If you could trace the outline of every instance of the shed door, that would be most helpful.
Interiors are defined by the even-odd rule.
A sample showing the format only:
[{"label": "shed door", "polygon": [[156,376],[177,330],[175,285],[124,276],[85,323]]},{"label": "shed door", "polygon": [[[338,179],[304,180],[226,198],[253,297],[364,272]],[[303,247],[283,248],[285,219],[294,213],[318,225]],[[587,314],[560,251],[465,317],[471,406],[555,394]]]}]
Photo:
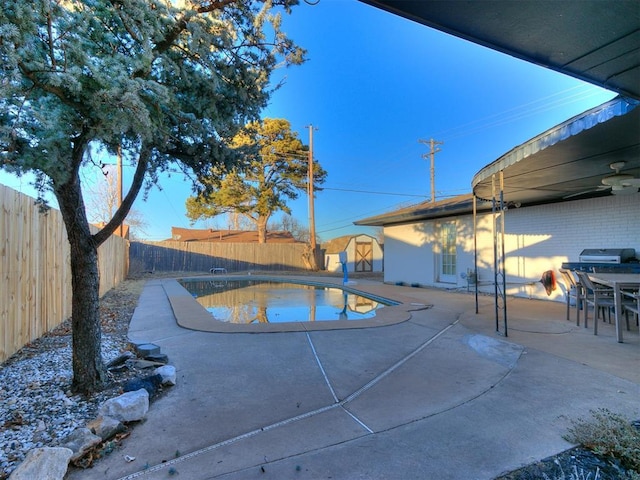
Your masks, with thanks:
[{"label": "shed door", "polygon": [[360,242],[356,241],[355,262],[355,272],[373,272],[373,242]]}]

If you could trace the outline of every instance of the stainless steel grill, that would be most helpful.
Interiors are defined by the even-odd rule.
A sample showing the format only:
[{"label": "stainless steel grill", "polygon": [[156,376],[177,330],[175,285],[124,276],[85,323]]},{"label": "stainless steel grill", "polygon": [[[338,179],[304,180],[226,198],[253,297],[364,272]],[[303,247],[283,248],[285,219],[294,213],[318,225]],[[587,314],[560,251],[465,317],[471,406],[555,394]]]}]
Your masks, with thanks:
[{"label": "stainless steel grill", "polygon": [[608,248],[604,249],[584,249],[579,256],[579,262],[584,263],[594,263],[617,264],[630,262],[633,259],[635,259],[635,250],[632,248]]}]

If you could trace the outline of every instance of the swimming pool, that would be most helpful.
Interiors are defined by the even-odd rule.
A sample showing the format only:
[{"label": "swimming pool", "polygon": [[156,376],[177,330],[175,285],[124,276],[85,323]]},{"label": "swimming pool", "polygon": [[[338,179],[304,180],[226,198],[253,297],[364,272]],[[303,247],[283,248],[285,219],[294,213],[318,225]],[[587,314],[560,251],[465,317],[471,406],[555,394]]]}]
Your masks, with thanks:
[{"label": "swimming pool", "polygon": [[375,317],[377,311],[387,305],[395,303],[358,292],[349,291],[339,287],[313,284],[306,284],[270,279],[225,279],[211,278],[206,280],[182,279],[179,283],[218,321],[236,324],[285,323],[294,322],[321,322],[363,320]]}]

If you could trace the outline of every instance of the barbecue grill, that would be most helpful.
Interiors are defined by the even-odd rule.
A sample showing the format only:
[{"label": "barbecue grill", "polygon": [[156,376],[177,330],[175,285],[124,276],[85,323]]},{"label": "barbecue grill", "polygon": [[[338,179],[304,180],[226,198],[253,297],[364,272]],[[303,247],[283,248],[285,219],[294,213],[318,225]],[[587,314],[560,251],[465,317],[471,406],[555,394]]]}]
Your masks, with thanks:
[{"label": "barbecue grill", "polygon": [[635,259],[635,250],[632,248],[605,248],[601,249],[584,249],[579,256],[579,262],[584,263],[599,263],[614,264],[627,263],[633,259]]},{"label": "barbecue grill", "polygon": [[580,253],[578,262],[566,262],[561,265],[563,269],[593,272],[595,268],[602,272],[603,271],[625,273],[640,273],[640,263],[635,257],[635,249],[631,248],[603,248],[601,249],[585,249]]}]

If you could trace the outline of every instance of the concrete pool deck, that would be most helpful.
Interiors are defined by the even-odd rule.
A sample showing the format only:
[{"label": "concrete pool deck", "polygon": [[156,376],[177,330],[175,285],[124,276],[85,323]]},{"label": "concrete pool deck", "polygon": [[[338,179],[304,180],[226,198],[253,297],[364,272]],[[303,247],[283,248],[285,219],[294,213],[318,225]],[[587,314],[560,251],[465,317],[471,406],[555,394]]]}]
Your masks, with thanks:
[{"label": "concrete pool deck", "polygon": [[[380,296],[434,307],[410,312],[407,320],[371,328],[261,333],[225,333],[196,331],[179,327],[170,305],[171,280],[157,279],[146,283],[130,326],[129,338],[136,343],[151,342],[160,346],[178,372],[177,384],[151,405],[146,420],[136,426],[120,448],[88,470],[70,472],[68,479],[167,479],[275,479],[489,479],[572,447],[563,437],[574,418],[588,418],[590,410],[602,408],[640,419],[640,338],[637,327],[625,333],[625,344],[616,343],[614,326],[602,322],[598,336],[566,319],[564,303],[509,298],[509,337],[495,333],[493,297],[480,296],[480,314],[475,313],[475,296],[469,293],[388,285],[372,280],[358,280],[354,288]],[[339,284],[341,279],[321,278],[317,280]],[[136,458],[126,463],[124,455]]]}]

